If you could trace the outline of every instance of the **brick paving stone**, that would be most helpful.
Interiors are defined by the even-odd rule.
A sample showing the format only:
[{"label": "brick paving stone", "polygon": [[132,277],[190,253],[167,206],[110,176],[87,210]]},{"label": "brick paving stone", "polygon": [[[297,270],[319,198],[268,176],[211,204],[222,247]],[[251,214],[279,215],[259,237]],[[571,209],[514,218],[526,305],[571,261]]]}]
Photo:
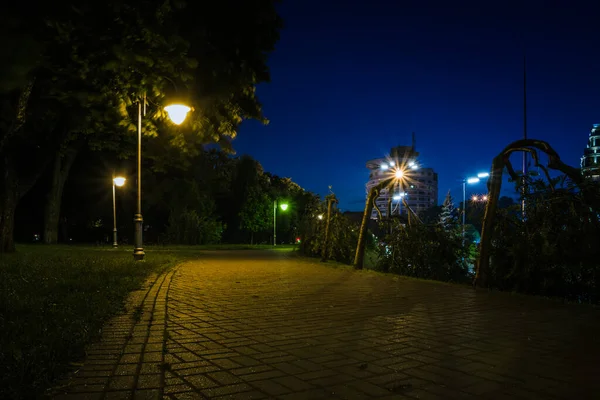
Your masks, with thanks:
[{"label": "brick paving stone", "polygon": [[[467,287],[328,266],[279,251],[200,251],[197,260],[186,262],[162,275],[150,277],[142,289],[131,294],[126,307],[128,312],[112,319],[104,327],[101,340],[89,346],[84,366],[58,386],[55,399],[185,399],[211,398],[234,399],[325,399],[334,398],[429,399],[591,399],[600,398],[600,365],[597,360],[600,344],[594,335],[600,328],[600,312],[597,308],[561,304],[555,301],[496,292],[475,291]],[[136,310],[142,311],[139,319],[132,318]]]}]

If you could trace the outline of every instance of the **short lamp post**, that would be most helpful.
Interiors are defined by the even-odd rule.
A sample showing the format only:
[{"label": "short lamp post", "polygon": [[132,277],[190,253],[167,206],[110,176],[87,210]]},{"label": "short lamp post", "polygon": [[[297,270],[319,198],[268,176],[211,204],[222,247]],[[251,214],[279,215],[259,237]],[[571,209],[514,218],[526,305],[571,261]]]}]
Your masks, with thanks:
[{"label": "short lamp post", "polygon": [[[138,102],[138,132],[137,155],[137,197],[136,212],[134,216],[135,229],[134,234],[134,248],[133,255],[135,261],[142,261],[145,256],[142,237],[143,227],[143,222],[141,202],[141,195],[142,189],[141,185],[142,153],[142,117],[145,112],[146,99],[144,95]],[[187,115],[191,108],[185,105],[179,104],[173,104],[164,108],[168,115],[170,120],[178,126],[186,119]],[[143,104],[144,113],[142,113],[142,106]]]},{"label": "short lamp post", "polygon": [[463,244],[464,246],[465,234],[466,211],[466,184],[475,184],[479,183],[481,179],[489,177],[489,173],[480,173],[475,177],[471,177],[463,180],[463,199],[462,222],[462,230]]},{"label": "short lamp post", "polygon": [[113,177],[112,193],[113,195],[113,247],[116,248],[118,247],[117,234],[117,230],[116,209],[116,187],[122,187],[125,183],[126,179],[123,177]]},{"label": "short lamp post", "polygon": [[[278,202],[276,198],[273,203],[273,215],[274,219],[273,226],[273,246],[276,246],[276,228],[277,208],[277,204]],[[279,205],[282,211],[286,211],[288,209],[288,205],[287,203],[283,203]]]}]

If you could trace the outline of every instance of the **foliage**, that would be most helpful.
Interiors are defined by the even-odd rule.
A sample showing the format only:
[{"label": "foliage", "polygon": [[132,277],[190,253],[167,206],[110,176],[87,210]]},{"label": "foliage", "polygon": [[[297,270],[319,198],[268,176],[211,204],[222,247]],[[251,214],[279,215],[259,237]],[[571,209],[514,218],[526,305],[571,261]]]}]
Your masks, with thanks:
[{"label": "foliage", "polygon": [[[256,84],[270,80],[266,63],[268,54],[273,51],[282,24],[272,1],[246,1],[242,4],[228,0],[207,8],[203,2],[170,1],[110,0],[101,3],[85,0],[75,5],[62,1],[36,4],[34,13],[31,4],[15,3],[0,15],[0,42],[16,52],[7,51],[0,67],[0,162],[6,172],[0,185],[0,252],[12,250],[13,214],[20,197],[32,187],[51,160],[75,142],[85,141],[90,148],[114,152],[125,158],[134,155],[139,105],[141,98],[148,111],[142,123],[142,130],[146,138],[145,157],[153,160],[153,169],[159,170],[167,165],[180,164],[199,153],[203,144],[216,143],[228,150],[240,124],[245,119],[254,118],[266,123],[255,90]],[[164,107],[171,100],[185,101],[195,108],[186,122],[176,128],[166,122]]]},{"label": "foliage", "polygon": [[[526,198],[526,221],[521,221],[519,204],[497,211],[497,221],[493,235],[489,282],[491,286],[504,290],[515,291],[531,294],[561,297],[572,301],[596,303],[600,303],[600,248],[597,244],[600,240],[600,224],[599,215],[593,211],[585,197],[569,180],[559,179],[549,184],[541,180],[536,181],[530,186],[531,192]],[[595,192],[594,198],[600,194],[598,183],[586,182],[586,191]],[[555,186],[560,180],[565,182],[553,190],[550,185]]]},{"label": "foliage", "polygon": [[[485,202],[470,202],[467,207],[466,220],[467,228],[467,234],[469,234],[469,224],[478,234],[473,236],[479,237],[481,231],[485,209]],[[498,201],[498,208],[504,209],[508,208],[512,209],[515,202],[513,198],[506,196],[501,196]]]},{"label": "foliage", "polygon": [[[143,194],[144,244],[159,243],[180,244],[225,242],[229,243],[260,243],[271,243],[273,230],[273,199],[285,200],[290,206],[285,212],[279,210],[277,222],[278,238],[288,244],[295,238],[298,222],[313,195],[301,188],[289,178],[281,178],[264,172],[260,163],[248,156],[237,157],[214,149],[201,152],[189,159],[189,166],[177,165],[166,165],[163,171],[154,171],[150,168],[143,168]],[[69,222],[70,237],[76,242],[90,242],[93,234],[101,238],[112,235],[112,201],[110,181],[88,165],[104,163],[110,165],[114,162],[87,150],[74,167],[71,187],[67,185],[65,197],[65,216]],[[129,213],[135,209],[136,190],[134,181],[128,180],[124,187],[117,189],[117,220],[120,241],[131,240],[133,225]],[[20,240],[29,240],[36,227],[29,225],[21,228]],[[97,235],[89,224],[93,216],[93,221],[100,219],[104,225],[95,228]],[[27,200],[34,204],[39,201],[35,192]],[[124,163],[124,175],[128,176],[127,170],[136,170]],[[17,220],[23,221],[27,216],[23,213]],[[96,174],[93,181],[89,178],[91,173]],[[87,204],[84,210],[79,204]],[[106,174],[112,171],[99,171]],[[104,184],[97,180],[104,179]]]},{"label": "foliage", "polygon": [[[352,264],[355,254],[359,231],[359,226],[351,221],[336,208],[332,207],[330,226],[329,243],[327,247],[326,259],[333,260],[347,264]],[[327,215],[326,211],[327,207],[326,203],[321,203],[316,198],[302,219],[300,225],[300,233],[301,241],[300,250],[302,254],[311,257],[321,257],[323,247],[325,238],[325,228]],[[373,236],[369,234],[370,238],[367,242],[367,249],[374,249],[374,243]],[[319,215],[323,215],[323,219],[318,218]]]},{"label": "foliage", "polygon": [[240,228],[249,231],[251,234],[251,243],[253,243],[254,234],[268,230],[272,225],[272,200],[267,194],[258,190],[252,190],[246,198],[239,215],[241,221]]},{"label": "foliage", "polygon": [[377,269],[398,274],[420,278],[454,282],[466,282],[469,278],[467,265],[464,261],[467,255],[462,243],[462,237],[454,231],[445,231],[440,224],[428,225],[418,224],[404,226],[394,220],[391,234],[387,235],[380,247],[380,257]]},{"label": "foliage", "polygon": [[458,225],[458,219],[457,210],[455,209],[452,197],[449,190],[443,203],[441,212],[439,216],[439,223],[443,230],[448,231],[446,232],[454,231]]},{"label": "foliage", "polygon": [[440,215],[442,211],[442,207],[443,206],[439,205],[437,206],[433,206],[421,211],[419,214],[419,217],[423,223],[428,224],[434,224],[438,222],[439,222]]},{"label": "foliage", "polygon": [[0,399],[24,399],[41,398],[44,390],[51,382],[69,369],[69,363],[83,358],[85,344],[98,338],[104,323],[109,317],[122,310],[127,295],[131,291],[140,287],[150,274],[163,271],[184,256],[171,252],[154,253],[145,261],[143,269],[135,265],[130,253],[62,246],[58,247],[28,246],[16,254],[0,255],[0,333]]},{"label": "foliage", "polygon": [[195,210],[185,208],[181,210],[172,210],[169,216],[169,225],[167,229],[167,237],[170,243],[174,243],[188,245],[192,245],[215,244],[220,242],[223,229],[223,225],[211,214],[205,215],[201,215]]}]

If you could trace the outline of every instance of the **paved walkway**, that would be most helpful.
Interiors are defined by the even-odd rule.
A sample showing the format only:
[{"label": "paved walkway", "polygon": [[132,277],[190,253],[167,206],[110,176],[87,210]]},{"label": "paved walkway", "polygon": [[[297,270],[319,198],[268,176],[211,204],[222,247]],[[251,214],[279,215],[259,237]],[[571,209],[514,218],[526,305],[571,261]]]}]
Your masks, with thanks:
[{"label": "paved walkway", "polygon": [[397,399],[561,399],[600,399],[600,310],[588,307],[568,305],[536,298],[500,293],[476,292],[471,288],[327,266],[314,261],[299,260],[279,252],[259,251],[203,252],[197,261],[185,263],[163,276],[154,277],[143,291],[132,294],[130,313],[113,319],[104,329],[102,341],[90,347],[84,364],[55,398],[64,399],[213,399],[351,399],[374,398]]}]

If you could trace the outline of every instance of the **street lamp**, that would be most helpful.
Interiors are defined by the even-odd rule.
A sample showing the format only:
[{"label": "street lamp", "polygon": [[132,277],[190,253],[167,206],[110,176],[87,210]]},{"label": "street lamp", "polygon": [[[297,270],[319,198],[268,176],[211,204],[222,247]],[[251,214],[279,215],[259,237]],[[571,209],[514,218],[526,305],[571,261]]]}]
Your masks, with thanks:
[{"label": "street lamp", "polygon": [[[273,229],[273,246],[276,246],[276,227],[277,207],[277,199],[275,199],[273,203],[273,214],[274,218]],[[279,205],[282,211],[286,211],[288,209],[288,205],[287,203],[283,203]]]},{"label": "street lamp", "polygon": [[[137,156],[137,199],[136,212],[134,215],[135,230],[134,231],[134,250],[133,252],[134,260],[139,261],[143,260],[145,255],[142,238],[143,226],[143,222],[141,202],[141,181],[142,133],[142,101],[144,104],[144,116],[145,114],[145,108],[146,98],[145,95],[138,100],[138,133]],[[165,107],[164,109],[173,123],[180,125],[185,119],[191,108],[181,104],[174,104]]]},{"label": "street lamp", "polygon": [[113,177],[112,194],[113,192],[113,247],[116,248],[118,247],[117,236],[117,231],[116,210],[116,193],[115,186],[122,187],[125,183],[126,179],[123,177]]},{"label": "street lamp", "polygon": [[489,177],[489,173],[478,173],[476,177],[472,177],[463,179],[463,199],[462,222],[462,230],[463,242],[464,244],[465,233],[466,211],[466,184],[475,184],[480,182],[480,178],[484,178]]},{"label": "street lamp", "polygon": [[168,105],[164,108],[172,122],[176,124],[176,125],[180,125],[186,119],[187,115],[191,108],[185,105],[179,104]]}]

